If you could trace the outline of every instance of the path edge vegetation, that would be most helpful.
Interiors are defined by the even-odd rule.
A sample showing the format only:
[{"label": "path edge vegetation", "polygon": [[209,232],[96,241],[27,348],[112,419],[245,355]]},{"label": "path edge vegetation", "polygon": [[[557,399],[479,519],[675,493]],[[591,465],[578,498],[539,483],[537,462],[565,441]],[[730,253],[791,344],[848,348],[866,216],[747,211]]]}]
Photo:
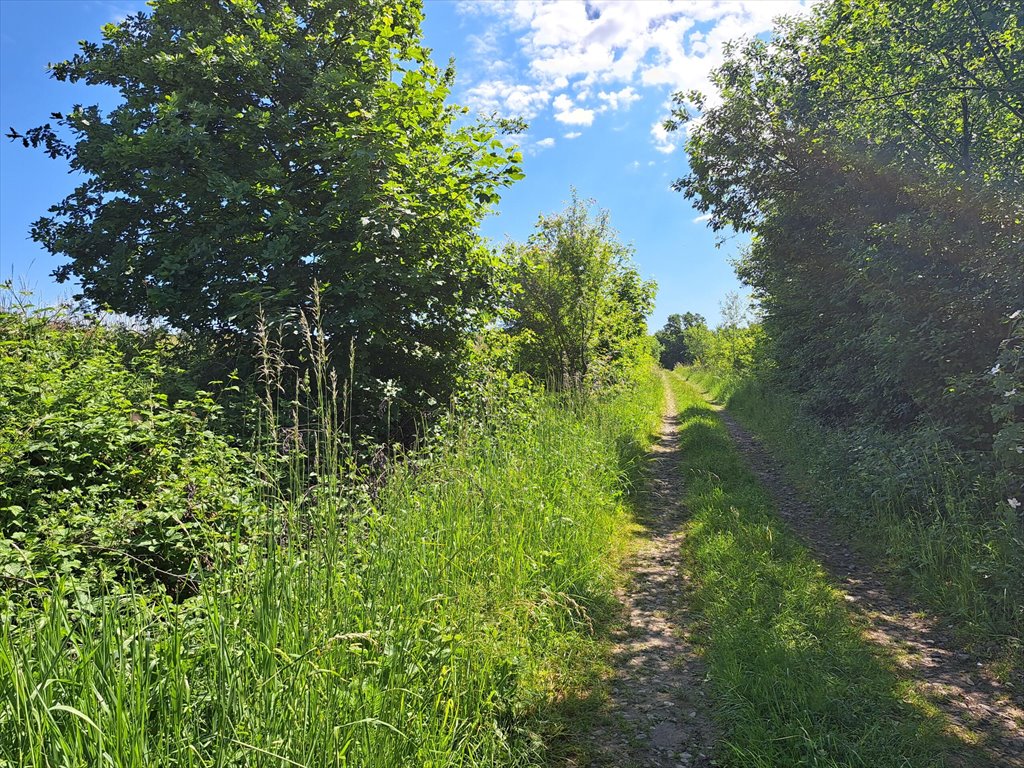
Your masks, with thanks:
[{"label": "path edge vegetation", "polygon": [[[566,295],[561,316],[535,314],[535,327],[597,317],[583,370],[520,372],[518,337],[494,326],[466,339],[470,360],[448,405],[424,414],[414,439],[382,441],[359,430],[356,351],[339,371],[336,340],[322,322],[319,290],[291,323],[261,325],[252,375],[204,385],[179,364],[196,340],[165,329],[131,328],[68,308],[34,308],[17,296],[0,313],[0,505],[5,544],[0,553],[0,765],[229,766],[542,765],[577,723],[573,715],[600,701],[599,682],[605,676],[603,632],[618,612],[614,594],[633,499],[641,491],[645,454],[661,416],[662,389],[643,324],[653,292],[619,250],[587,296]],[[536,255],[556,271],[591,207],[573,202],[576,218]],[[398,388],[388,386],[369,419],[389,428]]]},{"label": "path edge vegetation", "polygon": [[[49,123],[6,134],[84,173],[80,186],[35,223],[30,236],[67,261],[55,276],[78,278],[87,301],[182,329],[116,333],[101,321],[1,309],[0,351],[0,758],[31,765],[538,765],[600,669],[600,622],[612,613],[615,554],[658,397],[644,325],[655,295],[600,214],[578,199],[499,255],[476,232],[481,219],[522,172],[522,155],[501,137],[526,131],[522,120],[478,119],[450,102],[455,68],[437,68],[421,43],[422,3],[316,0],[295,4],[156,2],[152,11],[103,28],[103,41],[52,67],[56,79],[119,86],[127,101],[108,115],[88,105],[52,113]],[[777,26],[774,38],[731,45],[713,80],[722,98],[675,94],[670,131],[702,112],[687,142],[691,174],[676,182],[713,226],[756,234],[737,267],[765,309],[764,323],[710,330],[696,314],[670,318],[664,358],[710,366],[687,373],[716,391],[787,460],[798,484],[854,527],[879,533],[883,559],[969,640],[989,648],[996,674],[1019,677],[1024,593],[1024,331],[1021,184],[1024,17],[1011,0],[924,4],[909,0],[835,0]],[[765,513],[747,475],[719,476],[701,460],[734,461],[695,399],[692,431],[715,437],[691,455],[695,515],[690,556],[713,577],[702,579],[709,656],[718,668],[732,760],[751,763],[926,759],[937,748],[927,713],[900,721],[906,691],[889,686],[884,661],[859,648],[813,562]],[[773,652],[818,660],[823,643],[865,674],[856,685],[826,661],[780,693],[762,684]],[[892,716],[873,731],[863,707],[837,711],[835,700],[862,694]],[[739,648],[759,638],[766,664],[738,678]],[[748,519],[723,506],[729,483],[754,507]],[[742,539],[764,557],[740,561],[731,542]]]},{"label": "path edge vegetation", "polygon": [[681,463],[688,513],[682,557],[688,576],[688,601],[695,613],[692,636],[707,665],[714,709],[722,730],[719,757],[732,766],[810,765],[823,766],[934,766],[942,763],[948,750],[963,748],[944,732],[944,720],[914,693],[910,681],[900,675],[896,662],[870,644],[821,566],[776,517],[770,495],[746,466],[703,392],[676,370],[670,378],[679,411]]},{"label": "path edge vegetation", "polygon": [[616,616],[614,588],[629,520],[629,496],[639,491],[645,454],[661,412],[662,386],[650,360],[641,358],[614,384],[595,392],[550,392],[494,380],[478,405],[452,411],[440,434],[405,455],[392,456],[386,476],[362,473],[337,446],[339,417],[326,410],[310,414],[303,442],[251,457],[262,471],[275,461],[284,471],[250,491],[256,503],[225,539],[188,600],[126,580],[118,590],[65,578],[41,581],[38,589],[5,589],[0,634],[0,764],[43,766],[52,764],[369,766],[478,764],[539,765],[573,723],[573,709],[586,704],[602,671],[601,628]]},{"label": "path edge vegetation", "polygon": [[983,658],[988,673],[1004,682],[1018,680],[1024,672],[1024,548],[1017,522],[984,513],[991,494],[966,465],[925,446],[913,469],[921,474],[908,489],[899,466],[900,447],[872,441],[872,435],[827,428],[801,409],[798,399],[752,369],[740,374],[699,365],[678,369],[680,374],[714,401],[722,404],[749,430],[765,442],[799,492],[845,531],[850,544],[867,555],[897,588],[912,595],[944,622],[965,646]]},{"label": "path edge vegetation", "polygon": [[726,46],[723,63],[710,75],[715,94],[677,92],[668,131],[688,125],[686,173],[674,183],[717,232],[746,232],[752,237],[734,265],[757,302],[760,317],[745,330],[726,320],[716,331],[679,322],[665,328],[675,362],[696,363],[695,374],[785,461],[796,485],[859,535],[923,603],[952,623],[962,639],[993,660],[990,670],[1022,691],[1024,680],[1024,232],[1024,107],[1019,97],[1024,76],[1024,13],[1014,0],[931,2],[908,0],[830,0],[798,16],[777,18],[771,39],[753,38]]}]

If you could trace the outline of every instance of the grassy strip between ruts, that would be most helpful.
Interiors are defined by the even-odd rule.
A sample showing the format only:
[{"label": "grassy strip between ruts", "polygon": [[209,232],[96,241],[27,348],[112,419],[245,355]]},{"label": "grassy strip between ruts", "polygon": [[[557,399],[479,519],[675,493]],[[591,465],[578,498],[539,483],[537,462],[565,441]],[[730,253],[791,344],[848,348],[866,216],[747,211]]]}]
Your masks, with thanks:
[{"label": "grassy strip between ruts", "polygon": [[743,463],[719,420],[697,389],[674,373],[671,379],[679,411],[682,471],[686,473],[686,503],[690,511],[683,557],[693,583],[692,603],[699,617],[696,638],[706,658],[722,733],[721,755],[727,764],[741,766],[861,766],[873,768],[941,765],[949,744],[938,716],[930,714],[888,662],[867,644],[821,567],[776,518],[770,496]]}]

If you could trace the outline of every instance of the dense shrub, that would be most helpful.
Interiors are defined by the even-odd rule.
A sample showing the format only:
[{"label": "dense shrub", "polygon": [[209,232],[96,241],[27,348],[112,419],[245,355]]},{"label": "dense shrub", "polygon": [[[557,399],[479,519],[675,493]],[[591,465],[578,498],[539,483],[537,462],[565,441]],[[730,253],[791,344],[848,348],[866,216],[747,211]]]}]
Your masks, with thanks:
[{"label": "dense shrub", "polygon": [[[612,612],[615,557],[627,519],[626,498],[660,411],[661,385],[649,368],[633,367],[619,374],[629,381],[592,397],[582,391],[551,395],[515,376],[467,380],[456,412],[414,454],[391,457],[387,473],[351,467],[351,445],[334,432],[342,415],[322,410],[302,418],[302,434],[285,430],[283,467],[260,520],[263,534],[247,542],[235,538],[217,570],[198,584],[199,595],[180,604],[165,600],[105,600],[91,612],[69,613],[67,600],[51,599],[21,622],[0,624],[0,759],[27,765],[191,766],[445,766],[544,765],[544,738],[556,729],[558,701],[566,695],[583,695],[601,652],[593,628]],[[122,363],[110,357],[110,384],[128,374]],[[131,428],[130,412],[109,426],[114,435]],[[198,419],[179,408],[170,414],[185,419],[181,435]],[[226,446],[211,442],[191,445],[202,452]],[[71,347],[82,335],[71,329]]]},{"label": "dense shrub", "polygon": [[251,506],[251,458],[212,428],[220,410],[209,395],[199,391],[195,400],[171,402],[157,387],[165,372],[159,349],[125,357],[126,332],[59,311],[28,313],[0,311],[0,574],[21,584],[49,587],[60,577],[72,577],[81,588],[102,581],[108,586],[138,577],[165,583],[175,592],[194,589],[196,571],[210,566],[212,552],[240,525]]},{"label": "dense shrub", "polygon": [[705,325],[694,325],[684,330],[684,337],[693,362],[724,374],[733,374],[751,371],[763,361],[763,353],[764,335],[762,327],[758,324],[747,326],[725,325],[715,329],[710,329]]},{"label": "dense shrub", "polygon": [[995,363],[987,373],[991,380],[992,400],[991,412],[996,431],[993,446],[994,459],[1005,475],[1006,511],[1011,518],[1019,518],[1024,525],[1024,307],[1016,310],[1008,317],[1009,335],[1000,346],[999,353]]}]

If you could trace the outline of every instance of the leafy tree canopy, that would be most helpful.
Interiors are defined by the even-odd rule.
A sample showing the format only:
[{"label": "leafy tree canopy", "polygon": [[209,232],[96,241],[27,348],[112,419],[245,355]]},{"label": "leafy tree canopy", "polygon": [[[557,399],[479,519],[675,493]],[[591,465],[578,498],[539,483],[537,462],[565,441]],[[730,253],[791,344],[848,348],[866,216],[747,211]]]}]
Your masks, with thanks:
[{"label": "leafy tree canopy", "polygon": [[730,227],[754,233],[753,243],[739,270],[761,305],[778,375],[819,414],[840,422],[866,422],[891,427],[923,418],[941,421],[964,443],[991,437],[986,377],[1007,334],[1007,317],[1024,303],[1024,75],[1024,8],[1011,0],[946,0],[922,3],[909,0],[832,0],[819,5],[809,17],[781,21],[773,41],[754,40],[733,46],[713,79],[722,97],[713,105],[698,94],[677,94],[672,127],[679,127],[694,106],[702,112],[688,143],[691,172],[676,183],[718,229]]},{"label": "leafy tree canopy", "polygon": [[454,68],[438,69],[421,43],[422,10],[419,1],[341,0],[233,0],[222,2],[155,0],[152,11],[103,28],[103,43],[82,42],[79,54],[52,67],[54,78],[117,88],[124,102],[109,114],[81,104],[52,116],[54,123],[10,136],[66,160],[85,180],[33,226],[32,237],[68,262],[55,272],[59,280],[79,279],[84,299],[135,316],[164,319],[179,329],[247,345],[263,312],[271,323],[291,320],[319,285],[324,327],[337,350],[355,342],[362,381],[393,380],[412,401],[443,389],[465,347],[465,332],[482,324],[495,302],[495,260],[474,231],[500,188],[521,177],[518,153],[497,141],[494,122],[456,122],[466,110],[446,104],[454,76]]},{"label": "leafy tree canopy", "polygon": [[661,365],[668,369],[672,369],[678,364],[689,364],[694,361],[694,357],[686,342],[685,330],[695,326],[706,326],[706,319],[701,315],[690,311],[683,314],[670,314],[664,327],[655,333],[655,337],[661,346],[659,358]]}]

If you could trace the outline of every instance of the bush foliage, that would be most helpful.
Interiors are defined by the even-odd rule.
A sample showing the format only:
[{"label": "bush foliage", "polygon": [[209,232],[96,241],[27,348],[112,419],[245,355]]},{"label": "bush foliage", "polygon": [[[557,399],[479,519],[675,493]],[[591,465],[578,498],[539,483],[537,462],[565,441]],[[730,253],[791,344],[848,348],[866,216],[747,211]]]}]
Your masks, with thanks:
[{"label": "bush foliage", "polygon": [[505,327],[514,340],[519,367],[541,381],[547,381],[561,388],[578,387],[589,380],[600,381],[621,366],[630,366],[638,359],[649,359],[652,349],[647,335],[646,318],[652,310],[656,287],[653,281],[643,281],[631,258],[633,250],[617,241],[606,211],[590,212],[592,202],[580,201],[574,190],[570,204],[559,214],[540,216],[535,233],[523,244],[510,243],[504,248],[512,283]]},{"label": "bush foliage", "polygon": [[734,44],[713,78],[721,98],[711,107],[701,94],[677,94],[672,129],[689,119],[692,106],[703,111],[688,140],[691,172],[676,183],[717,228],[751,232],[753,243],[738,268],[763,309],[761,355],[745,379],[720,355],[703,354],[714,379],[735,393],[728,402],[782,453],[809,490],[871,539],[928,602],[954,617],[974,638],[1012,637],[1003,650],[1020,643],[1024,614],[1024,389],[1021,362],[1024,279],[1024,108],[1020,85],[1024,80],[1024,19],[1014,2],[915,3],[908,0],[829,0],[805,17],[781,20],[772,43],[760,39]]},{"label": "bush foliage", "polygon": [[[911,0],[832,1],[819,4],[808,17],[781,21],[772,44],[760,39],[734,45],[713,79],[722,99],[704,111],[688,142],[692,173],[676,182],[717,229],[731,227],[755,234],[739,270],[759,300],[777,381],[800,396],[808,409],[833,424],[907,428],[917,424],[939,424],[962,449],[989,451],[995,433],[989,411],[996,399],[987,378],[1007,334],[1006,318],[1021,307],[1024,296],[1024,209],[1019,191],[1024,183],[1024,105],[1019,96],[1024,76],[1024,26],[1016,2],[915,3]],[[673,128],[688,119],[687,105],[705,106],[703,96],[678,94]]]},{"label": "bush foliage", "polygon": [[212,566],[212,554],[241,526],[253,502],[251,458],[213,428],[221,409],[208,393],[200,391],[195,400],[171,402],[158,386],[165,373],[159,349],[126,356],[124,338],[130,333],[55,310],[30,313],[0,312],[0,575],[23,586],[52,588],[58,578],[71,578],[82,590],[101,583],[111,586],[139,579],[164,583],[176,593],[194,589],[196,572]]},{"label": "bush foliage", "polygon": [[[304,391],[292,400],[271,399],[284,413],[264,413],[261,441],[246,455],[209,430],[210,402],[166,404],[152,386],[158,359],[124,360],[109,328],[4,316],[3,392],[13,391],[2,424],[4,481],[35,465],[44,473],[14,484],[19,516],[4,521],[19,553],[30,552],[35,572],[0,573],[4,619],[0,628],[0,760],[22,765],[247,766],[542,765],[545,740],[558,727],[557,698],[593,677],[599,653],[592,628],[611,611],[616,539],[625,526],[627,495],[659,413],[660,383],[642,363],[619,372],[624,384],[600,393],[547,394],[523,377],[490,370],[467,382],[451,416],[437,420],[412,454],[382,447],[365,461],[356,456],[334,393],[317,389],[331,374],[313,339],[310,366],[296,378]],[[153,583],[122,578],[135,561],[87,562],[96,541],[168,568],[188,569],[187,557],[215,566],[195,578],[194,595],[167,595]],[[271,390],[295,383],[294,369],[272,365]],[[225,537],[241,514],[251,522],[244,534]],[[36,382],[52,388],[53,397],[39,397]]]}]

